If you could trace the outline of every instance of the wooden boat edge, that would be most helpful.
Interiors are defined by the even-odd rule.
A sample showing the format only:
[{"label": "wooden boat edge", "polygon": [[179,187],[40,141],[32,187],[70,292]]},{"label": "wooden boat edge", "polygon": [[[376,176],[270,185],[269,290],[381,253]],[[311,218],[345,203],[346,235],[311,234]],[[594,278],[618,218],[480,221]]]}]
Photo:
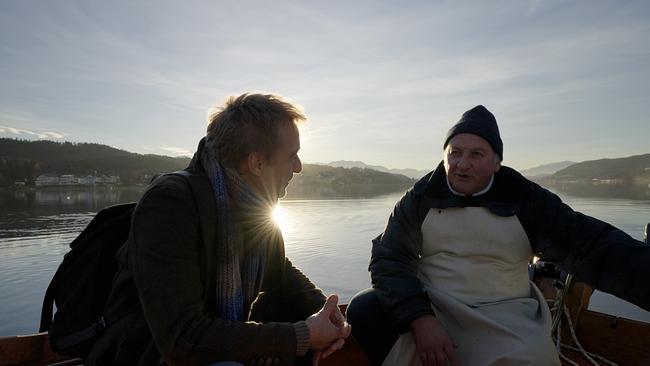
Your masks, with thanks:
[{"label": "wooden boat edge", "polygon": [[[590,287],[581,283],[577,283],[572,286],[571,296],[568,302],[576,330],[576,334],[582,345],[588,351],[592,350],[609,359],[622,365],[641,365],[650,364],[650,323],[643,322],[603,313],[587,309],[589,298],[592,292]],[[47,332],[34,334],[4,337],[0,337],[0,366],[65,365],[79,365],[83,363],[80,359],[74,359],[55,353],[50,346]],[[369,366],[370,362],[354,338],[350,337],[346,342],[344,348],[321,362],[321,366]],[[578,353],[567,351],[566,353],[576,358],[579,365],[591,365],[585,360],[580,358]],[[568,340],[571,336],[567,330],[563,332],[562,338]],[[347,305],[343,304],[339,306],[344,313]],[[618,341],[612,343],[613,338]]]}]

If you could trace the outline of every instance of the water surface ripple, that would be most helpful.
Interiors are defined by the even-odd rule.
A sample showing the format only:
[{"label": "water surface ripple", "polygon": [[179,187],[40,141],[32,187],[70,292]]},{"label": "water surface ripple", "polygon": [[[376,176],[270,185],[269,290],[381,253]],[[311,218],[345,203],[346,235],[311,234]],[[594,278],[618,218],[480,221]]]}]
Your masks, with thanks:
[{"label": "water surface ripple", "polygon": [[[63,256],[69,249],[68,245],[88,223],[99,209],[105,206],[137,199],[138,192],[111,191],[94,194],[62,192],[51,192],[33,197],[2,197],[0,215],[0,336],[32,333],[37,331],[42,299],[47,285]],[[281,202],[288,225],[284,231],[287,256],[319,286],[327,293],[338,293],[345,303],[358,291],[371,285],[367,270],[372,239],[384,229],[389,215],[401,192],[368,199],[312,200],[290,200]],[[565,196],[564,200],[575,209],[609,222],[641,240],[643,227],[650,219],[650,202],[619,199],[590,199]],[[591,308],[642,320],[650,321],[650,313],[605,294],[598,293],[593,296]]]}]

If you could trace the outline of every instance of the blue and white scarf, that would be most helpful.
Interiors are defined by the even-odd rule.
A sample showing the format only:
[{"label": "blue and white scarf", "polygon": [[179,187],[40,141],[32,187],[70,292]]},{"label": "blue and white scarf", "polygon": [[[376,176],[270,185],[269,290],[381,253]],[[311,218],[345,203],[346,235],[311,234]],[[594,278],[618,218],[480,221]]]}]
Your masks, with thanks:
[{"label": "blue and white scarf", "polygon": [[[243,181],[235,170],[220,164],[214,144],[210,139],[206,138],[206,143],[202,152],[201,161],[213,188],[217,208],[216,223],[215,251],[217,271],[216,278],[216,304],[219,317],[226,320],[246,320],[248,310],[260,290],[268,257],[268,247],[265,242],[251,243],[245,249],[241,247],[244,243],[235,238],[231,198],[236,200],[237,205],[249,208],[254,212],[260,212],[267,213],[269,217],[262,221],[270,222],[270,215],[271,203],[266,201],[256,194],[247,183]],[[273,236],[265,235],[256,235],[254,239],[262,240]],[[260,230],[273,230],[272,224],[258,228]]]}]

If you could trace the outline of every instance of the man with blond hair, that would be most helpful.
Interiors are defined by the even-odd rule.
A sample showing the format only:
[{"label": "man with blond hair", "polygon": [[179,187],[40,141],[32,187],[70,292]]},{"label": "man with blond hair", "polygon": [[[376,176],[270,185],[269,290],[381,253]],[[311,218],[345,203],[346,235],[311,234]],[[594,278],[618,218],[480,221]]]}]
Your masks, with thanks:
[{"label": "man with blond hair", "polygon": [[[312,349],[316,360],[341,348],[351,329],[338,309],[336,296],[325,297],[285,256],[282,234],[271,220],[271,210],[285,191],[293,175],[301,171],[299,131],[296,124],[306,119],[299,109],[275,95],[246,94],[229,99],[221,109],[210,115],[206,136],[202,139],[187,170],[193,180],[200,180],[211,189],[197,199],[184,178],[177,175],[165,175],[154,181],[141,198],[134,212],[129,238],[118,254],[119,267],[105,312],[108,327],[95,344],[87,360],[88,365],[128,364],[249,365],[287,365],[312,363],[305,355]],[[202,231],[206,226],[213,230],[212,243],[202,243]],[[197,206],[196,201],[207,203],[214,215],[206,215]]]}]

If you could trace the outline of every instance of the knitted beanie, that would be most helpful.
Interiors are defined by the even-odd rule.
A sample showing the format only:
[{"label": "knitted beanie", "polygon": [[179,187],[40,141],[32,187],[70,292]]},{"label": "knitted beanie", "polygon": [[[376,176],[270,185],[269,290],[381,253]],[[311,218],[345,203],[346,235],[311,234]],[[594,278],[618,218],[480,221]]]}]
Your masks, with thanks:
[{"label": "knitted beanie", "polygon": [[459,121],[453,126],[449,130],[445,141],[443,147],[445,149],[451,138],[458,134],[467,133],[478,135],[487,141],[502,161],[503,159],[503,143],[500,137],[499,131],[496,120],[493,114],[482,105],[478,105],[464,113]]}]

